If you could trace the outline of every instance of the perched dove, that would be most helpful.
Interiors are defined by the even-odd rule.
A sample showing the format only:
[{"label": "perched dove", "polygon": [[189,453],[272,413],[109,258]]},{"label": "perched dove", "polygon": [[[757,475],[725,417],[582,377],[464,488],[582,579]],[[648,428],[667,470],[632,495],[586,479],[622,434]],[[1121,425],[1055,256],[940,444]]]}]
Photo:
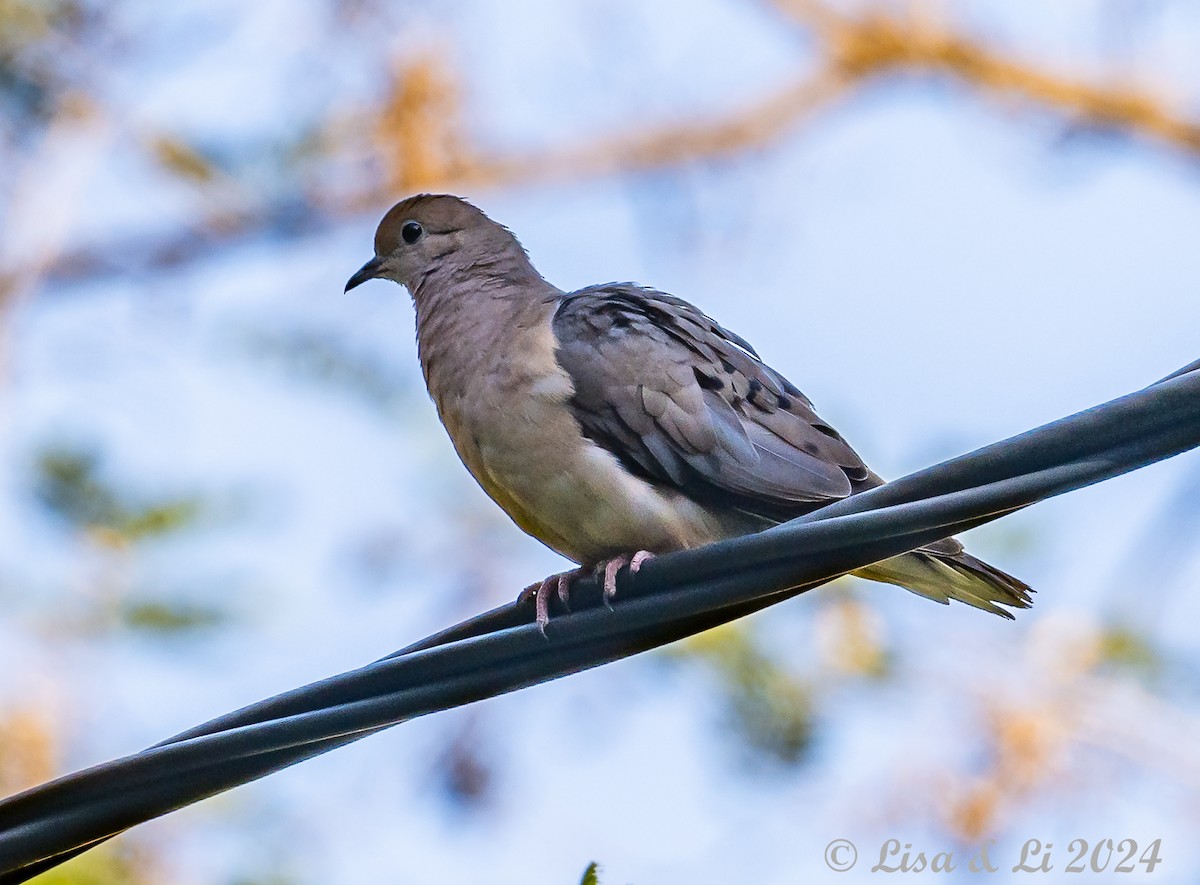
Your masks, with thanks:
[{"label": "perched dove", "polygon": [[[682,299],[627,283],[610,283],[564,293],[538,274],[515,235],[467,202],[448,195],[418,195],[394,205],[375,234],[375,256],[347,281],[346,291],[376,277],[405,285],[415,302],[418,351],[427,387],[458,454],[475,479],[523,530],[582,567],[532,585],[540,625],[545,626],[552,591],[566,599],[572,579],[593,569],[603,571],[605,594],[613,596],[617,571],[627,564],[633,572],[648,557],[763,529],[882,483],[794,385],[763,362],[749,344]],[[1024,609],[1031,603],[1027,585],[965,552],[959,541],[947,539],[856,571],[862,577],[898,585],[945,605],[951,598],[1009,618],[1000,605]]]}]

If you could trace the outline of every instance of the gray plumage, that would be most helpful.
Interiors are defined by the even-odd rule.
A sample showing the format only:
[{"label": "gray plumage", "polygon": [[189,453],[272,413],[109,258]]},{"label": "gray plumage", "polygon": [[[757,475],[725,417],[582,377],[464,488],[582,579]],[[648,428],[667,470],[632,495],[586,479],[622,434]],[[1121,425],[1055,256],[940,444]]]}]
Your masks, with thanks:
[{"label": "gray plumage", "polygon": [[836,431],[818,418],[809,400],[788,381],[759,360],[752,347],[682,300],[625,283],[590,287],[564,296],[555,313],[552,326],[559,343],[557,357],[576,385],[571,407],[586,436],[616,454],[626,468],[649,480],[674,485],[696,500],[768,519],[786,519],[875,484],[865,464]]},{"label": "gray plumage", "polygon": [[[589,567],[638,550],[665,553],[764,528],[881,483],[840,435],[817,415],[810,400],[788,380],[764,363],[749,344],[682,299],[635,285],[612,283],[565,294],[539,276],[513,234],[456,197],[422,195],[398,203],[379,224],[375,255],[346,287],[380,276],[407,286],[416,305],[419,354],[429,391],[459,455],[480,484],[524,530],[576,562]],[[856,574],[901,586],[942,603],[952,598],[1010,618],[998,605],[1028,607],[1030,590],[1024,583],[967,554],[957,540],[949,539],[871,566]]]}]

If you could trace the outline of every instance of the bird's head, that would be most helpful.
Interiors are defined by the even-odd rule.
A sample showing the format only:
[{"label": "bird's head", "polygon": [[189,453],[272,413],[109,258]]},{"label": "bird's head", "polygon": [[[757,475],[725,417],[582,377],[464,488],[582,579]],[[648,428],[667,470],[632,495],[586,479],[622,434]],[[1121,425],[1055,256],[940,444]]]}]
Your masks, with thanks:
[{"label": "bird's head", "polygon": [[489,268],[508,273],[531,268],[524,250],[510,231],[490,219],[478,208],[455,196],[423,194],[407,198],[392,207],[379,224],[375,237],[375,255],[347,281],[345,292],[374,278],[388,279],[405,286],[416,299],[428,280],[450,281],[462,273],[486,274]]}]

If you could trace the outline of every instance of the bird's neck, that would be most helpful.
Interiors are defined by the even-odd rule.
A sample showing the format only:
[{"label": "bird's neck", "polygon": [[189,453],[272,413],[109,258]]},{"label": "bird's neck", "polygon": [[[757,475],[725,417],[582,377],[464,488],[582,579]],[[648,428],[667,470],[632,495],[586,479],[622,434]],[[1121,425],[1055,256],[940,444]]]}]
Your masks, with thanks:
[{"label": "bird's neck", "polygon": [[527,348],[524,340],[544,337],[549,331],[550,320],[563,292],[547,282],[529,266],[528,273],[514,273],[512,267],[499,274],[483,273],[476,267],[459,279],[450,274],[439,280],[430,279],[414,294],[419,357],[429,392],[441,410],[448,401],[463,395],[469,388],[485,386],[489,379],[512,370],[511,362]]},{"label": "bird's neck", "polygon": [[547,289],[560,292],[541,276],[518,245],[514,248],[502,243],[493,248],[453,252],[430,262],[416,279],[408,281],[419,315],[423,307],[438,308],[445,302],[469,304],[480,299],[490,299],[499,293],[509,300],[536,299]]}]

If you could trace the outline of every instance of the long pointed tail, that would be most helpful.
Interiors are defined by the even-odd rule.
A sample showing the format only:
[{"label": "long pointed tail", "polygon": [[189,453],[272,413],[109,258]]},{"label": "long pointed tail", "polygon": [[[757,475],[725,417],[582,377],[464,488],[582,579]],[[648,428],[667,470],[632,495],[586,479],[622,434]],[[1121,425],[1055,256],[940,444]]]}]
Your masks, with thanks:
[{"label": "long pointed tail", "polygon": [[946,539],[935,544],[872,565],[853,573],[864,578],[898,585],[926,598],[945,604],[954,599],[1003,617],[1014,618],[1009,611],[999,606],[1021,609],[1031,607],[1033,590],[1022,581],[965,552],[961,544],[953,539]]}]

